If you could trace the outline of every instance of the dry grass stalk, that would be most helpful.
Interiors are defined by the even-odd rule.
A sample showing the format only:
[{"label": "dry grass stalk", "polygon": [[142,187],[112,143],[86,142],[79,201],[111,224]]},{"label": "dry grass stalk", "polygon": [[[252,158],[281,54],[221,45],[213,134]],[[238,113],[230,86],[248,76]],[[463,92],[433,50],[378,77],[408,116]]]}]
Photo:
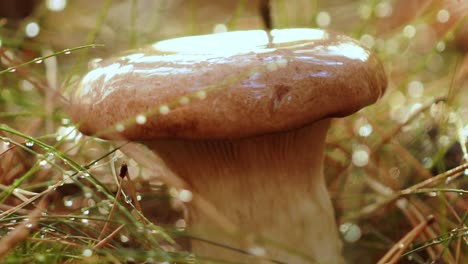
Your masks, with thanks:
[{"label": "dry grass stalk", "polygon": [[[97,239],[100,241],[92,248],[95,249],[99,249],[105,247],[120,231],[126,226],[124,225],[120,225],[112,232],[104,238],[102,239]],[[101,234],[103,234],[102,232]]]},{"label": "dry grass stalk", "polygon": [[117,204],[120,200],[121,195],[122,191],[122,182],[125,176],[126,172],[126,170],[123,175],[119,175],[118,180],[119,180],[118,187],[115,197],[114,201],[115,201],[112,206],[104,225],[97,239],[98,241],[102,241],[103,237],[105,236],[115,212],[116,208],[118,207]]},{"label": "dry grass stalk", "polygon": [[411,243],[413,241],[422,233],[424,229],[434,222],[434,216],[429,216],[426,220],[422,221],[394,245],[376,264],[391,264],[398,263],[401,256]]},{"label": "dry grass stalk", "polygon": [[15,248],[17,244],[27,239],[30,233],[36,229],[40,221],[42,214],[46,209],[50,203],[49,196],[43,196],[37,205],[37,207],[29,214],[25,220],[12,231],[10,232],[0,240],[0,260],[2,260],[9,252]]}]

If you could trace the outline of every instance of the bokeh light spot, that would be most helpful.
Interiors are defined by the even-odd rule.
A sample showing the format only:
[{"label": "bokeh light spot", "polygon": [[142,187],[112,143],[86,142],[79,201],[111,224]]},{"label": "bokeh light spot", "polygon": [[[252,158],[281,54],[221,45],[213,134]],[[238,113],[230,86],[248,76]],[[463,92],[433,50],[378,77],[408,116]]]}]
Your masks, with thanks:
[{"label": "bokeh light spot", "polygon": [[34,22],[29,22],[25,27],[25,33],[27,37],[32,38],[36,37],[40,32],[40,28],[38,23]]},{"label": "bokeh light spot", "polygon": [[316,17],[316,22],[319,27],[324,28],[329,26],[331,22],[331,17],[329,13],[325,11],[322,11],[318,13]]},{"label": "bokeh light spot", "polygon": [[450,15],[449,11],[445,9],[442,9],[438,11],[437,16],[437,21],[441,23],[445,23],[449,21],[450,17]]},{"label": "bokeh light spot", "polygon": [[415,36],[416,32],[416,28],[414,26],[410,25],[406,25],[403,30],[403,35],[408,38],[413,38]]},{"label": "bokeh light spot", "polygon": [[46,3],[46,7],[51,11],[58,12],[64,10],[67,4],[67,0],[47,0]]}]

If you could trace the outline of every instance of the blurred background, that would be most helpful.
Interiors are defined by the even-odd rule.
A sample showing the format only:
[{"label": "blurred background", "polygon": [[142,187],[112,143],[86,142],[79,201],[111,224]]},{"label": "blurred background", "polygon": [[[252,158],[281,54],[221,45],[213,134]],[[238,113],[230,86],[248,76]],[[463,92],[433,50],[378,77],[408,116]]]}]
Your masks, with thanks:
[{"label": "blurred background", "polygon": [[[272,22],[275,28],[302,27],[316,27],[341,32],[354,37],[378,53],[389,77],[389,88],[380,102],[348,118],[335,120],[327,141],[326,174],[344,244],[344,253],[349,263],[376,263],[397,241],[430,215],[435,215],[436,222],[415,239],[399,263],[468,263],[467,215],[468,157],[467,149],[468,129],[468,0],[270,0]],[[114,179],[105,180],[123,159],[129,161],[129,168],[150,217],[173,228],[184,229],[182,206],[175,199],[171,188],[154,182],[140,166],[107,143],[83,136],[75,130],[63,108],[67,100],[61,96],[85,72],[87,62],[94,58],[110,56],[124,50],[138,48],[163,39],[198,34],[260,28],[264,25],[259,7],[261,0],[29,0],[16,1],[0,0],[0,122],[21,133],[13,133],[4,127],[0,132],[0,183],[4,193],[19,178],[24,178],[40,162],[48,159],[47,152],[35,146],[30,137],[42,140],[62,151],[79,164],[87,164],[105,155],[109,156],[90,169],[113,189]],[[38,193],[72,171],[65,162],[51,158],[50,166],[41,166],[22,182],[24,190]],[[95,204],[89,204],[83,186],[73,183],[59,196],[69,202],[70,192],[82,194],[72,198],[81,201],[71,206],[59,199],[56,213],[82,215],[78,205],[95,208],[103,198],[93,198]],[[2,212],[21,203],[21,199],[9,196],[4,195]],[[1,221],[3,233],[16,224],[9,218]],[[152,195],[144,187],[149,180],[159,195]],[[19,252],[9,255],[11,263],[25,257]],[[96,48],[73,49],[87,44],[104,44]],[[32,258],[42,253],[32,250]],[[65,255],[56,260],[68,260]],[[97,186],[87,185],[93,191]],[[133,247],[122,242],[127,249]]]}]

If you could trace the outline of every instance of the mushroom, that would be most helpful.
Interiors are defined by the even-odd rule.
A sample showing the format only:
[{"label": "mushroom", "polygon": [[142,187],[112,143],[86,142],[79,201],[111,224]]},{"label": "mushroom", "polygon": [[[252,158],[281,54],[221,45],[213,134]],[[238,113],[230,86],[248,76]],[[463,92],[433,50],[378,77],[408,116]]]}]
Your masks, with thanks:
[{"label": "mushroom", "polygon": [[[386,75],[376,55],[352,39],[343,35],[316,29],[282,29],[270,31],[274,42],[270,43],[267,32],[260,30],[231,32],[179,38],[159,42],[146,49],[129,52],[95,63],[94,68],[83,79],[71,96],[71,115],[84,133],[110,139],[120,137],[144,143],[162,158],[166,165],[189,184],[191,190],[199,193],[246,234],[255,234],[268,241],[250,251],[281,262],[304,263],[304,259],[289,251],[299,252],[321,263],[338,263],[342,261],[340,240],[332,206],[323,175],[325,139],[331,118],[347,116],[376,101],[386,89]],[[205,215],[193,206],[189,223],[191,235],[231,247],[246,250],[245,237],[220,232]],[[243,254],[194,239],[192,250],[201,256],[208,256],[237,261],[248,260]]]}]

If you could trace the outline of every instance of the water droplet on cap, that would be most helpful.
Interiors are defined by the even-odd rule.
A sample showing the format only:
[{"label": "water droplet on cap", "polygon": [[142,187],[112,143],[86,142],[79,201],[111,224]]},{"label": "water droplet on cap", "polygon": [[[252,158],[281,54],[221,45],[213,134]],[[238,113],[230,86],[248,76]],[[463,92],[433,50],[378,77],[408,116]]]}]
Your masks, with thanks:
[{"label": "water droplet on cap", "polygon": [[136,119],[136,123],[141,125],[146,123],[147,119],[145,115],[141,114],[139,115],[137,115]]},{"label": "water droplet on cap", "polygon": [[169,113],[170,111],[170,110],[169,106],[165,105],[161,105],[163,106],[160,106],[159,110],[160,114],[165,115]]}]

